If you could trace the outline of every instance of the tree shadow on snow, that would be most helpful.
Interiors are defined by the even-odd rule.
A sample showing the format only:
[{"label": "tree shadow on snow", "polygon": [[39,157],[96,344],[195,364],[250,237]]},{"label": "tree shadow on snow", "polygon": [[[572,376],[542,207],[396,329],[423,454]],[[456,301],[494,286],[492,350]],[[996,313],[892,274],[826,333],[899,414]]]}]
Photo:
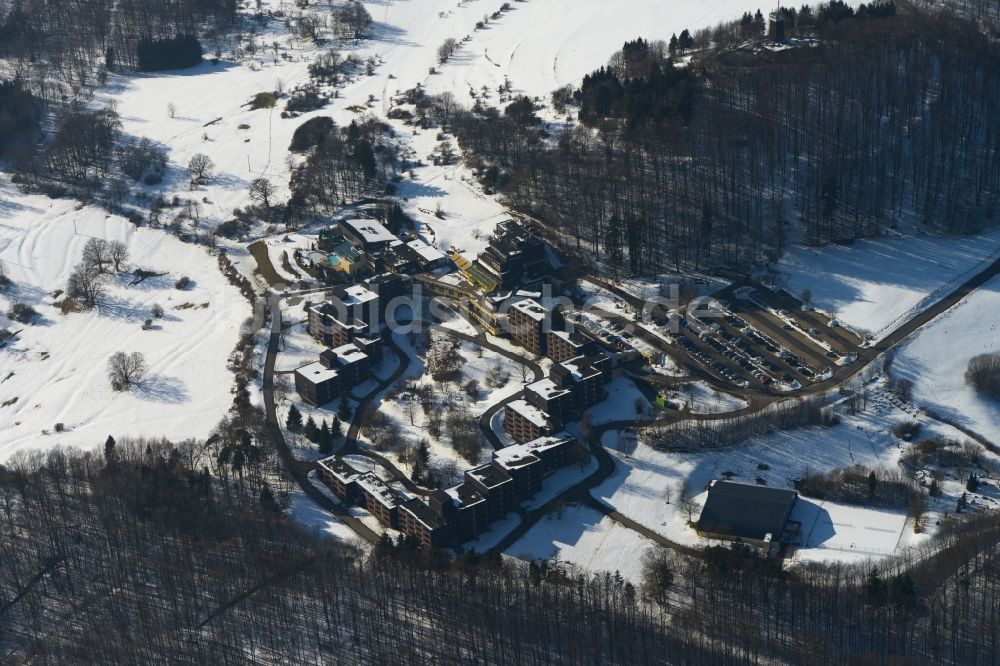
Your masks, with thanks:
[{"label": "tree shadow on snow", "polygon": [[183,381],[177,378],[160,375],[151,375],[138,384],[137,395],[144,400],[164,404],[183,404],[189,400],[189,394]]}]

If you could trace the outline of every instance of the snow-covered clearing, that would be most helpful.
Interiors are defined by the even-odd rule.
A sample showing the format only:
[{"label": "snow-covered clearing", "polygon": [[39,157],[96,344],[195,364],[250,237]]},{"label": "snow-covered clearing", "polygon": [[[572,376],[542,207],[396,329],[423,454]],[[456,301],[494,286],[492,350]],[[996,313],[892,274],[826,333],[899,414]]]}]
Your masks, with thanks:
[{"label": "snow-covered clearing", "polygon": [[[603,442],[615,458],[616,472],[593,492],[594,497],[675,542],[699,547],[713,543],[698,536],[687,524],[689,516],[681,495],[692,500],[690,517],[696,520],[706,497],[706,488],[712,480],[731,475],[733,480],[742,483],[765,483],[770,487],[791,488],[793,480],[811,472],[821,472],[857,465],[895,469],[904,448],[890,433],[894,424],[912,417],[891,405],[884,397],[875,396],[867,412],[854,416],[843,415],[840,423],[832,427],[811,427],[779,432],[749,440],[734,447],[705,453],[679,453],[659,451],[642,441],[614,432],[607,433]],[[899,512],[824,504],[823,509],[832,516],[832,528],[807,510],[809,502],[818,506],[819,502],[800,497],[801,509],[809,520],[804,520],[803,535],[812,534],[807,547],[799,549],[797,558],[838,559],[838,554],[883,556],[895,550],[896,541],[908,546],[922,539],[912,534],[912,522],[900,540]],[[930,507],[929,516],[953,508],[955,496],[961,493],[961,483],[942,483],[945,496]],[[924,434],[961,437],[953,428],[923,419]],[[893,546],[886,545],[887,536],[876,541],[864,536],[867,525],[894,530]]]},{"label": "snow-covered clearing", "polygon": [[[164,232],[136,227],[124,219],[72,201],[20,194],[5,182],[0,185],[0,254],[13,284],[0,298],[0,312],[6,313],[13,302],[28,303],[40,313],[34,324],[24,325],[2,319],[1,326],[22,332],[0,352],[0,425],[0,459],[22,448],[46,449],[58,444],[97,447],[109,436],[166,436],[174,440],[206,436],[232,403],[233,374],[227,370],[227,360],[239,338],[240,324],[251,314],[249,304],[218,270],[216,259],[202,247],[183,243]],[[166,274],[130,286],[132,274],[110,275],[104,300],[93,311],[64,314],[52,304],[60,299],[52,295],[66,287],[67,277],[80,260],[84,244],[91,238],[125,241],[130,251],[129,266]],[[112,392],[107,375],[107,358],[116,351],[143,353],[149,369],[140,387],[121,393]],[[141,328],[155,303],[161,304],[166,314],[147,331]],[[186,290],[175,289],[176,280],[187,275],[192,283]],[[64,433],[53,432],[57,423],[63,423]]]},{"label": "snow-covered clearing", "polygon": [[978,393],[964,381],[964,374],[969,361],[974,355],[1000,352],[1000,279],[994,279],[955,307],[920,330],[916,337],[900,350],[893,365],[893,374],[914,381],[914,396],[916,401],[994,441],[1000,431],[1000,404]]},{"label": "snow-covered clearing", "polygon": [[360,546],[365,545],[349,527],[324,509],[320,507],[299,488],[295,488],[290,494],[289,499],[290,503],[289,514],[298,522],[317,535],[332,538],[338,541],[353,543]]},{"label": "snow-covered clearing", "polygon": [[[468,33],[473,37],[427,85],[434,92],[451,91],[461,98],[470,90],[480,90],[484,85],[493,92],[509,78],[515,93],[546,98],[555,89],[570,83],[579,84],[584,75],[606,64],[611,55],[622,48],[624,42],[639,37],[664,40],[686,28],[692,30],[739,18],[744,11],[756,11],[759,5],[743,0],[665,2],[661,0],[533,0],[510,3],[511,10],[479,31],[473,31],[475,22],[498,9],[503,1],[468,0],[457,3],[450,1],[441,3],[447,10],[439,38],[430,45],[434,48],[446,37],[460,39]],[[410,2],[393,2],[388,13],[389,21],[395,23],[400,9],[415,5],[425,7],[431,4]]]},{"label": "snow-covered clearing", "polygon": [[557,560],[580,572],[618,571],[628,580],[636,584],[641,583],[643,556],[654,543],[635,532],[619,525],[593,509],[574,504],[547,516],[540,521],[512,546],[505,551],[506,555],[524,560]]},{"label": "snow-covered clearing", "polygon": [[926,540],[925,535],[915,535],[907,523],[905,512],[896,512],[845,505],[799,497],[791,513],[791,519],[802,523],[802,547],[796,550],[795,562],[826,561],[835,560],[849,562],[899,554],[904,547]]},{"label": "snow-covered clearing", "polygon": [[715,390],[703,382],[691,382],[680,386],[677,390],[671,392],[671,397],[680,403],[682,409],[695,414],[721,413],[739,410],[747,406],[747,402],[729,394]]},{"label": "snow-covered clearing", "polygon": [[848,246],[831,246],[820,248],[791,246],[776,267],[778,284],[797,296],[808,289],[814,305],[856,331],[869,334],[879,340],[917,312],[932,305],[954,288],[1000,255],[1000,230],[986,234],[964,237],[947,237],[928,235],[915,235],[859,240]]},{"label": "snow-covered clearing", "polygon": [[595,425],[632,418],[640,419],[649,417],[656,409],[637,387],[633,381],[625,377],[616,377],[606,387],[607,397],[604,401],[590,408],[587,412],[589,422]]}]

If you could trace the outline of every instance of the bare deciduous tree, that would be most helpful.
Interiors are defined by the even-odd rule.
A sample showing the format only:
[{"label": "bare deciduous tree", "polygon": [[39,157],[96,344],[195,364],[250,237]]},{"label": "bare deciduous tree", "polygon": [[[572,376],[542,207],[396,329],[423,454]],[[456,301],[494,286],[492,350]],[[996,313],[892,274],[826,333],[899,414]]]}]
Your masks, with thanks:
[{"label": "bare deciduous tree", "polygon": [[250,184],[250,195],[254,200],[259,201],[266,209],[270,209],[270,200],[276,190],[275,186],[271,182],[265,178],[256,178]]},{"label": "bare deciduous tree", "polygon": [[91,272],[100,273],[105,272],[105,264],[109,263],[110,259],[110,249],[109,244],[106,240],[97,238],[91,238],[85,244],[82,256],[83,263]]},{"label": "bare deciduous tree", "polygon": [[147,368],[144,356],[139,352],[133,352],[129,354],[120,351],[113,353],[108,362],[108,373],[112,388],[116,391],[123,391],[141,381]]},{"label": "bare deciduous tree", "polygon": [[214,162],[206,155],[202,153],[198,153],[193,156],[189,162],[188,167],[189,176],[192,183],[201,183],[211,178],[214,167]]},{"label": "bare deciduous tree", "polygon": [[68,278],[66,292],[68,297],[87,307],[94,307],[104,295],[104,285],[102,276],[82,262],[73,271]]},{"label": "bare deciduous tree", "polygon": [[128,261],[129,253],[128,247],[126,243],[119,240],[109,242],[107,249],[107,255],[108,259],[114,266],[115,272],[121,272],[123,265]]}]

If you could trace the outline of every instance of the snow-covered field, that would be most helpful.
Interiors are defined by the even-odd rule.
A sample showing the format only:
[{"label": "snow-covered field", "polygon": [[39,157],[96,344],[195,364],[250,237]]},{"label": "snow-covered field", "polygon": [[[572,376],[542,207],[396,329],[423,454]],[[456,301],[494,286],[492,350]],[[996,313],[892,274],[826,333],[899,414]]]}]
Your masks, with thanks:
[{"label": "snow-covered field", "polygon": [[[510,3],[512,9],[480,31],[471,31],[476,21],[501,7],[502,1],[466,0],[457,4],[452,0],[440,4],[447,7],[440,38],[431,44],[436,47],[445,37],[461,38],[472,33],[472,42],[455,55],[442,72],[429,81],[430,90],[439,92],[450,91],[458,96],[470,89],[478,90],[485,86],[493,92],[508,78],[515,92],[546,98],[556,88],[572,83],[579,84],[584,75],[607,63],[611,54],[620,49],[625,41],[640,37],[668,41],[671,35],[686,29],[694,30],[737,18],[745,11],[756,11],[758,4],[741,0],[665,2],[661,0],[534,0]],[[411,1],[392,3],[387,13],[390,23],[413,5],[428,5]]]},{"label": "snow-covered field", "polygon": [[[913,417],[895,408],[884,396],[876,395],[867,411],[856,416],[843,415],[841,423],[832,427],[802,428],[755,438],[732,448],[704,453],[675,453],[656,450],[643,441],[607,432],[604,442],[615,458],[616,472],[593,492],[594,497],[677,543],[701,547],[712,542],[698,536],[687,524],[689,518],[697,520],[710,481],[729,475],[739,483],[765,483],[770,487],[789,488],[794,480],[810,472],[830,470],[858,465],[895,469],[904,448],[890,433],[894,424]],[[897,512],[837,505],[800,498],[798,507],[808,545],[798,550],[797,559],[805,560],[879,557],[899,552],[896,547],[918,544],[928,535],[913,535],[912,523],[903,528],[904,517]],[[931,513],[953,508],[954,496],[961,493],[961,483],[942,484],[947,497],[930,508]],[[952,428],[923,419],[924,434],[940,434],[948,438],[962,437]],[[690,508],[681,499],[691,499]]]},{"label": "snow-covered field", "polygon": [[994,279],[955,307],[920,330],[916,337],[899,351],[893,366],[894,374],[914,381],[914,396],[916,401],[994,441],[1000,431],[1000,404],[978,393],[964,382],[964,374],[969,361],[976,354],[1000,352],[1000,279]]},{"label": "snow-covered field", "polygon": [[680,403],[683,409],[696,414],[721,413],[738,410],[746,407],[747,403],[739,398],[720,391],[716,391],[703,382],[692,382],[680,386],[676,392],[671,392],[671,396]]},{"label": "snow-covered field", "polygon": [[547,516],[537,524],[512,546],[505,551],[506,555],[525,560],[556,560],[580,572],[618,571],[628,580],[636,584],[641,583],[643,555],[654,545],[651,541],[633,531],[621,526],[593,509],[575,504]]},{"label": "snow-covered field", "polygon": [[[0,459],[21,448],[46,449],[58,444],[97,447],[109,436],[166,436],[174,440],[206,436],[231,404],[233,376],[227,369],[227,360],[239,338],[240,323],[251,315],[249,304],[219,271],[215,259],[202,247],[183,243],[164,232],[135,227],[124,219],[71,201],[21,195],[5,183],[0,184],[0,256],[14,285],[0,297],[0,312],[6,313],[12,303],[21,301],[34,307],[40,315],[31,326],[0,319],[0,325],[22,333],[0,352],[0,449]],[[126,242],[130,251],[129,266],[166,274],[130,287],[131,275],[125,273],[109,277],[106,298],[94,311],[63,314],[54,304],[56,291],[65,289],[67,277],[81,257],[84,244],[92,237]],[[116,351],[142,352],[150,369],[140,387],[120,394],[111,390],[107,374],[107,358]],[[149,330],[141,330],[154,304],[162,305],[166,315]],[[176,279],[186,275],[192,280],[189,289],[175,290]],[[64,432],[55,433],[56,423],[63,424]]]},{"label": "snow-covered field", "polygon": [[1000,256],[1000,232],[961,238],[921,235],[860,240],[849,246],[831,246],[820,248],[791,246],[776,267],[778,284],[797,296],[808,290],[814,305],[860,333],[867,333],[876,339],[883,337],[918,312],[933,304],[955,287]]}]

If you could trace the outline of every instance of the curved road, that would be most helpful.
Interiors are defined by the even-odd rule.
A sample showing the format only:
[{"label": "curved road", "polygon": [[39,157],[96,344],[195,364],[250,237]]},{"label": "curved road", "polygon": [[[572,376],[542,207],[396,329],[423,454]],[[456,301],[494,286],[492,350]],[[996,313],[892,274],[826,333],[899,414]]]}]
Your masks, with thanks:
[{"label": "curved road", "polygon": [[[595,430],[588,439],[589,448],[598,461],[598,469],[588,477],[536,509],[523,512],[521,523],[492,550],[502,550],[511,546],[552,509],[568,501],[579,501],[659,544],[685,552],[693,550],[670,541],[595,499],[589,492],[614,473],[615,461],[600,443],[600,437],[604,432],[625,427],[646,428],[676,423],[685,420],[721,420],[758,411],[784,398],[757,394],[742,410],[718,414],[679,414],[646,422],[624,421],[608,423]],[[874,345],[859,350],[857,360],[835,376],[812,385],[794,397],[803,397],[825,393],[852,378],[921,328],[956,305],[969,295],[1000,274],[999,259],[953,290],[933,305],[917,314]],[[274,359],[280,337],[280,309],[272,306],[272,329],[264,375],[264,388],[269,430],[297,482],[309,496],[336,515],[364,539],[372,541],[378,537],[362,523],[345,512],[311,484],[304,474],[302,462],[295,460],[284,441],[274,413],[273,386]],[[502,446],[489,424],[494,414],[517,396],[513,396],[491,407],[480,419],[480,428],[495,448]],[[513,360],[516,354],[482,340],[442,328],[457,337],[476,342]],[[368,402],[405,372],[406,363],[402,359],[395,375],[364,399]],[[630,301],[636,298],[595,275],[588,277]],[[348,434],[348,441],[356,445],[356,437],[364,419],[355,416]],[[388,463],[387,468],[402,480],[407,477]],[[536,362],[532,368],[537,379],[544,373]],[[363,414],[368,404],[356,410]],[[523,357],[517,357],[516,362],[527,362]],[[663,348],[662,340],[656,347]]]},{"label": "curved road", "polygon": [[362,539],[372,544],[377,543],[380,536],[351,514],[341,505],[332,500],[309,480],[308,475],[314,465],[296,459],[284,438],[277,419],[274,395],[274,367],[280,344],[281,326],[280,297],[273,297],[271,301],[270,308],[272,322],[265,363],[262,385],[262,391],[264,396],[266,419],[266,432],[295,481],[308,497],[338,518]]}]

